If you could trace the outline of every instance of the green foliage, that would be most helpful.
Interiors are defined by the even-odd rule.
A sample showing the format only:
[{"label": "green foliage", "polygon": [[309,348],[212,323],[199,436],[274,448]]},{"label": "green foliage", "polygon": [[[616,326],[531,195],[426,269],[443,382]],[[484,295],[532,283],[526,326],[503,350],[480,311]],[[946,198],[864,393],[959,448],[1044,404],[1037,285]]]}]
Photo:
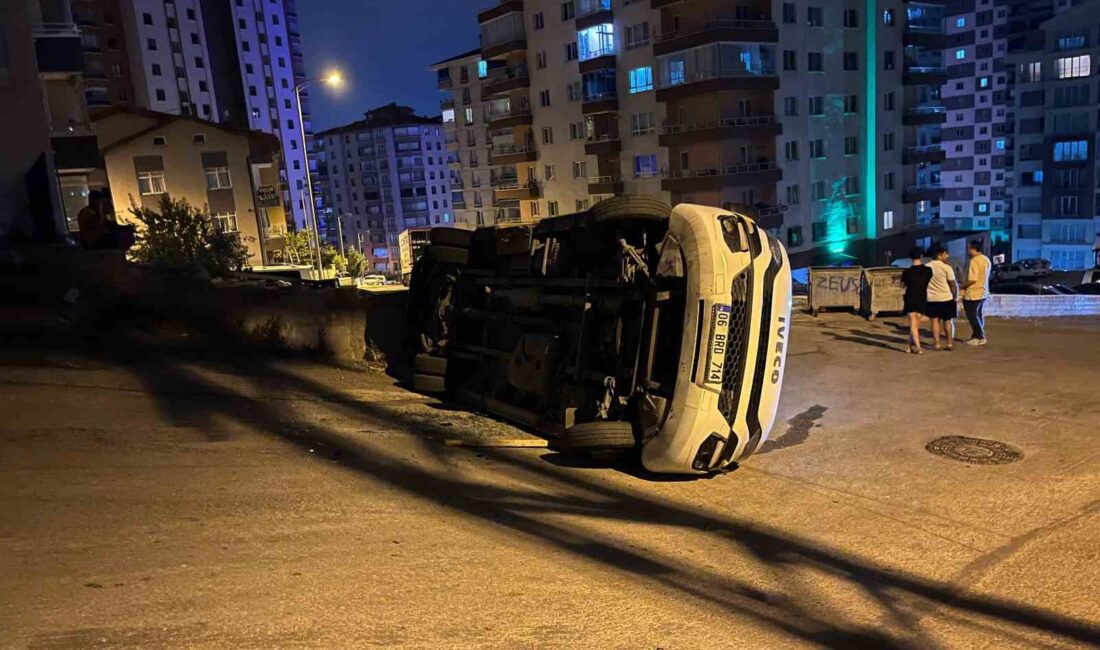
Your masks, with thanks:
[{"label": "green foliage", "polygon": [[322,266],[326,269],[335,265],[335,259],[340,255],[335,247],[326,244],[322,246],[321,250]]},{"label": "green foliage", "polygon": [[337,254],[332,258],[332,263],[336,270],[338,274],[342,274],[346,273],[347,269],[347,259],[343,255]]},{"label": "green foliage", "polygon": [[356,278],[361,276],[365,269],[366,259],[359,250],[352,248],[347,251],[346,260],[346,272],[352,277]]},{"label": "green foliage", "polygon": [[309,232],[303,230],[288,232],[284,238],[284,244],[288,259],[295,259],[295,257],[303,264],[312,264],[313,257],[312,248],[312,239]]},{"label": "green foliage", "polygon": [[134,260],[167,270],[175,271],[201,269],[213,277],[246,268],[249,255],[238,234],[223,232],[216,228],[210,215],[204,210],[193,206],[183,199],[176,200],[166,195],[161,198],[159,212],[132,204],[131,211],[141,225],[137,229],[135,246],[130,250]]}]

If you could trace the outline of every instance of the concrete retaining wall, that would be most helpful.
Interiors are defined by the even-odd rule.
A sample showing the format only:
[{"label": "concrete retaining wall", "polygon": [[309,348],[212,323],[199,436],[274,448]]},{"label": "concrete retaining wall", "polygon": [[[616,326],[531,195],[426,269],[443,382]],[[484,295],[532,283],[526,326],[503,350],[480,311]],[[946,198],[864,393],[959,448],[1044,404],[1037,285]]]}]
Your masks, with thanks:
[{"label": "concrete retaining wall", "polygon": [[1019,295],[999,295],[995,294],[990,296],[985,308],[986,315],[1009,318],[1063,317],[1068,316],[1093,316],[1100,315],[1100,296],[1082,295],[1037,296]]}]

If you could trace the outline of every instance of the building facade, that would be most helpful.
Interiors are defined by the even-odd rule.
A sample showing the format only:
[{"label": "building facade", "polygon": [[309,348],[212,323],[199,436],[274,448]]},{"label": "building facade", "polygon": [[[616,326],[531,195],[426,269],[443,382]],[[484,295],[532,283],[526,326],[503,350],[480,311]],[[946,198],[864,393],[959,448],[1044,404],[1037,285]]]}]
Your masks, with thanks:
[{"label": "building facade", "polygon": [[278,186],[285,205],[298,228],[309,227],[307,175],[309,165],[301,131],[311,132],[306,92],[303,96],[304,125],[300,125],[295,87],[306,81],[294,0],[240,0],[217,2],[198,0],[71,0],[80,31],[87,102],[92,108],[113,105],[131,106],[168,114],[185,115],[271,133],[281,141],[283,168]]},{"label": "building facade", "polygon": [[[604,0],[507,0],[478,14],[482,48],[433,65],[443,99],[445,126],[462,201],[459,220],[473,224],[525,221],[584,209],[592,203],[623,192],[654,195],[672,203],[693,202],[729,207],[745,206],[786,243],[799,265],[855,259],[884,262],[904,255],[911,243],[934,235],[942,196],[940,130],[944,114],[938,86],[946,79],[942,56],[942,2],[746,2],[735,6],[715,0],[628,2]],[[917,24],[925,7],[940,11],[939,30],[931,36]],[[490,207],[484,180],[493,188]]]},{"label": "building facade", "polygon": [[321,132],[315,137],[318,186],[326,238],[332,243],[361,251],[373,271],[395,275],[402,274],[398,235],[408,228],[455,225],[456,220],[448,155],[455,153],[447,150],[440,117],[418,116],[409,107],[390,105],[366,112],[363,120]]},{"label": "building facade", "polygon": [[237,128],[196,118],[121,107],[113,107],[96,113],[94,119],[118,222],[134,221],[130,207],[135,206],[157,210],[164,195],[183,200],[210,213],[216,227],[226,232],[236,233],[248,251],[250,266],[278,265],[284,261],[282,238],[286,231],[283,205],[265,190],[277,177],[280,142],[271,134]]},{"label": "building facade", "polygon": [[1050,260],[1054,268],[1072,270],[1092,267],[1095,260],[1094,250],[1100,231],[1096,193],[1100,179],[1096,167],[1097,102],[1100,89],[1094,82],[1100,61],[1100,2],[1092,1],[1080,3],[1043,22],[1020,50],[1009,54],[1007,61],[1014,73],[1014,162],[1012,170],[1012,259],[1042,258]]}]

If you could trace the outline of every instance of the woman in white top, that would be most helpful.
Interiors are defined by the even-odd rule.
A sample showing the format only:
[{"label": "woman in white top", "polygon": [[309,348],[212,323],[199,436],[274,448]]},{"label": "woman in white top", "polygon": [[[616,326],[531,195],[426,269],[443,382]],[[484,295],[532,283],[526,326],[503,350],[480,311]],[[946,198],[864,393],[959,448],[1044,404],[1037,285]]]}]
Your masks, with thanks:
[{"label": "woman in white top", "polygon": [[931,319],[934,345],[935,350],[945,349],[940,344],[941,328],[946,337],[946,350],[954,350],[954,320],[957,316],[958,285],[953,268],[947,263],[948,253],[944,247],[938,246],[932,252],[933,260],[927,265],[932,271],[932,277],[928,285],[928,315]]}]

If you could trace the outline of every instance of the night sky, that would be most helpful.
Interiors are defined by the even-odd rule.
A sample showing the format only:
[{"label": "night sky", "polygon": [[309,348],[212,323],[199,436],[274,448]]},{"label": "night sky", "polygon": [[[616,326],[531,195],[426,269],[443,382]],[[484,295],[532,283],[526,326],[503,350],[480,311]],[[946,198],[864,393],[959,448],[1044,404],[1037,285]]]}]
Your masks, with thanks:
[{"label": "night sky", "polygon": [[347,87],[338,95],[321,86],[310,90],[314,132],[360,119],[365,110],[392,102],[411,106],[419,112],[431,115],[439,114],[439,101],[444,96],[437,89],[434,73],[427,69],[430,64],[478,47],[477,11],[496,4],[496,0],[301,0],[297,2],[307,73],[314,76],[333,66],[340,67],[347,79]]}]

